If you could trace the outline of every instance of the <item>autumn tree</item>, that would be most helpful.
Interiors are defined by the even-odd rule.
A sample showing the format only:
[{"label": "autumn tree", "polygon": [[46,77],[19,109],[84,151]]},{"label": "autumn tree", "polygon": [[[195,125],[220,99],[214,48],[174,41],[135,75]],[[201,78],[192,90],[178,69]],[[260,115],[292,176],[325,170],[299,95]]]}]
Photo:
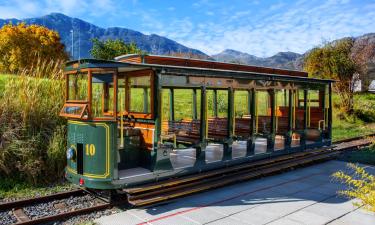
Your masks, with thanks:
[{"label": "autumn tree", "polygon": [[369,74],[369,66],[371,65],[371,61],[372,59],[372,64],[375,64],[375,40],[368,35],[366,35],[356,40],[353,46],[351,54],[351,57],[353,60],[358,66],[358,70],[359,78],[361,79],[362,83],[362,91],[367,91],[371,81]]},{"label": "autumn tree", "polygon": [[91,55],[96,59],[113,60],[115,57],[126,54],[140,54],[144,53],[137,47],[135,43],[125,43],[123,40],[117,39],[116,40],[108,39],[104,41],[103,41],[96,38],[92,39],[93,46],[91,50],[90,51]]},{"label": "autumn tree", "polygon": [[323,78],[336,80],[333,86],[334,90],[340,97],[342,110],[348,113],[353,113],[353,104],[354,84],[358,76],[357,77],[358,68],[356,64],[350,56],[352,47],[354,42],[353,38],[345,38],[340,40],[325,44],[323,46],[312,49],[306,57],[304,64],[304,68],[309,74],[309,76],[317,78]]},{"label": "autumn tree", "polygon": [[21,23],[17,25],[9,24],[4,25],[0,30],[0,69],[2,72],[13,73],[17,73],[26,69],[32,68],[39,61],[62,61],[68,59],[67,55],[64,49],[64,46],[61,42],[59,34],[55,31],[53,31],[45,27],[37,25],[28,25]]}]

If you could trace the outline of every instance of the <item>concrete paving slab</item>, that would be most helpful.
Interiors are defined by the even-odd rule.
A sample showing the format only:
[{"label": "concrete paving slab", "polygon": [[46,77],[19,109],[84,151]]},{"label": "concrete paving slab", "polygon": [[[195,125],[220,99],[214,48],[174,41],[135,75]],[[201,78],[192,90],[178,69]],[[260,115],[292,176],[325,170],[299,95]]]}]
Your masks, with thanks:
[{"label": "concrete paving slab", "polygon": [[210,222],[219,219],[227,217],[225,214],[223,214],[211,209],[212,208],[202,208],[201,210],[197,210],[185,213],[186,214],[180,215],[183,217],[188,219],[189,220],[195,221],[201,224],[209,223]]},{"label": "concrete paving slab", "polygon": [[234,218],[228,217],[218,220],[213,221],[209,223],[206,224],[208,225],[249,225],[249,223],[245,223],[245,222],[238,220]]},{"label": "concrete paving slab", "polygon": [[375,224],[375,213],[365,212],[367,211],[361,210],[360,209],[354,211],[349,214],[348,214],[329,223],[327,224],[332,225],[347,225],[356,224],[367,225],[371,225]]},{"label": "concrete paving slab", "polygon": [[145,222],[146,221],[133,215],[127,211],[125,212],[114,214],[108,217],[102,217],[96,220],[95,222],[99,224],[114,225],[134,224],[137,224]]},{"label": "concrete paving slab", "polygon": [[268,225],[301,225],[301,223],[300,222],[285,218],[281,218],[277,220],[272,222],[268,223]]},{"label": "concrete paving slab", "polygon": [[335,171],[345,169],[346,162],[330,161],[325,163],[261,179],[241,183],[179,199],[167,204],[143,209],[134,209],[101,218],[95,221],[99,224],[104,225],[131,224],[130,225],[143,223],[148,225],[161,224],[169,225],[176,224],[222,224],[226,225],[233,224],[244,224],[251,225],[255,224],[292,225],[296,224],[321,225],[328,223],[333,225],[352,224],[370,225],[375,224],[375,216],[353,206],[353,201],[337,196],[337,191],[344,186],[333,181],[330,176]]}]

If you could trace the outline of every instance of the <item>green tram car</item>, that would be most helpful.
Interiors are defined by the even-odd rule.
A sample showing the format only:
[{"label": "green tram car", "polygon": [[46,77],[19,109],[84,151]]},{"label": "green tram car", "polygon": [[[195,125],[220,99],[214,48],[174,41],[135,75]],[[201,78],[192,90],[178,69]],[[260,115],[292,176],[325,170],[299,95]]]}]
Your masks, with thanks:
[{"label": "green tram car", "polygon": [[165,56],[132,54],[118,57],[112,61],[88,59],[68,62],[66,68],[66,100],[60,114],[68,119],[68,128],[66,177],[71,183],[94,189],[119,189],[156,181],[243,163],[318,147],[331,145],[332,110],[331,89],[332,80],[308,78],[307,73],[278,69]]}]

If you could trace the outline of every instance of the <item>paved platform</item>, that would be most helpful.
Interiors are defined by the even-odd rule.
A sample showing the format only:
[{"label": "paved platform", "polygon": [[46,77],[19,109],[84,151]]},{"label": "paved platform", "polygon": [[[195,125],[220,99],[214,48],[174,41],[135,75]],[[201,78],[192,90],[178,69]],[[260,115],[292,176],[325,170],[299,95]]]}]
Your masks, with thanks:
[{"label": "paved platform", "polygon": [[[125,225],[129,224],[168,225],[200,224],[225,225],[257,225],[261,224],[284,225],[320,225],[324,224],[337,225],[375,225],[375,213],[366,212],[361,208],[353,206],[353,200],[347,199],[337,195],[338,190],[343,189],[342,185],[334,181],[330,175],[334,172],[340,170],[346,170],[346,163],[339,161],[330,161],[324,163],[269,177],[237,184],[175,200],[167,204],[154,207],[136,209],[132,209],[116,214],[99,218],[95,222],[102,225]],[[375,167],[365,166],[370,173],[375,174]]]}]

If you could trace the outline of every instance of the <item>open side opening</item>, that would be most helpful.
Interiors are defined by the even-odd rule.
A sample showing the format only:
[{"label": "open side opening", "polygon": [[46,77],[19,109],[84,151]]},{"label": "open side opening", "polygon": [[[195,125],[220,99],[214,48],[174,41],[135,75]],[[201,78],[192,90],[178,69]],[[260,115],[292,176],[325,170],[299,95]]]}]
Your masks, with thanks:
[{"label": "open side opening", "polygon": [[197,89],[188,89],[166,88],[162,88],[162,113],[161,118],[162,122],[161,139],[161,143],[173,146],[173,149],[170,155],[171,164],[174,169],[194,166],[196,159],[196,148],[200,141],[200,102],[201,90]]},{"label": "open side opening", "polygon": [[236,158],[245,157],[247,152],[247,141],[250,137],[250,132],[251,114],[250,110],[251,104],[251,92],[248,90],[235,90],[234,95],[234,136],[236,137],[236,141],[233,142],[232,147],[232,158]]}]

